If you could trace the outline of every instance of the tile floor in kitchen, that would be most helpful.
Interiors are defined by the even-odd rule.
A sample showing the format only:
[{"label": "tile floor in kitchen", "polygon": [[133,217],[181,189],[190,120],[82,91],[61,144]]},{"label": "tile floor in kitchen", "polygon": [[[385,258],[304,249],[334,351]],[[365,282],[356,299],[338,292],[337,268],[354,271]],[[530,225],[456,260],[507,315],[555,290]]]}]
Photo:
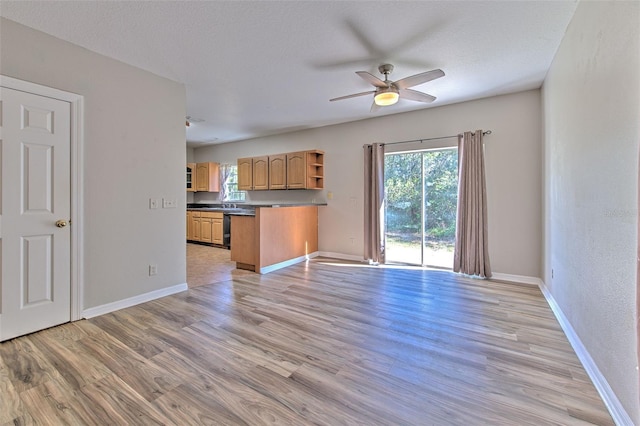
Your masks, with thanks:
[{"label": "tile floor in kitchen", "polygon": [[231,280],[235,277],[253,274],[252,272],[236,269],[235,262],[230,261],[230,250],[198,244],[187,243],[187,284],[191,288],[216,282]]}]

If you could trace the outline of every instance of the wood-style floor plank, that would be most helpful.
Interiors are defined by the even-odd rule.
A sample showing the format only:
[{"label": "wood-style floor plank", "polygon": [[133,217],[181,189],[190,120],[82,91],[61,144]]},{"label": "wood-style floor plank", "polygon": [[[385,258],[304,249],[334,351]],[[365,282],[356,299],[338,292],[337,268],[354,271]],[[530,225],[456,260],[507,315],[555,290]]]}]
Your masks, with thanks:
[{"label": "wood-style floor plank", "polygon": [[[190,256],[196,256],[198,276],[189,275],[196,285],[188,291],[91,319],[57,327],[0,344],[0,424],[71,424],[264,425],[268,424],[329,425],[613,425],[613,421],[537,287],[503,282],[470,280],[445,271],[373,267],[352,262],[318,259],[264,275],[233,271],[227,251],[199,246],[189,248]],[[207,270],[208,255],[216,262],[214,270]]]}]

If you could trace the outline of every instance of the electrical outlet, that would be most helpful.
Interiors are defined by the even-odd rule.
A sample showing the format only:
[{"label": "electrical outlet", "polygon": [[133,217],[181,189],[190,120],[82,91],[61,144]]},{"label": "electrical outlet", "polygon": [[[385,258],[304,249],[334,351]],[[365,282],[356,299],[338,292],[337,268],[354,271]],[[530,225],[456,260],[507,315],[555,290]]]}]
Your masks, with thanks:
[{"label": "electrical outlet", "polygon": [[150,264],[149,267],[149,276],[152,276],[157,275],[158,272],[157,265],[153,264]]},{"label": "electrical outlet", "polygon": [[177,200],[175,199],[171,199],[163,198],[163,208],[176,208],[177,206]]},{"label": "electrical outlet", "polygon": [[149,201],[149,209],[155,209],[159,208],[159,200],[155,198],[150,198]]}]

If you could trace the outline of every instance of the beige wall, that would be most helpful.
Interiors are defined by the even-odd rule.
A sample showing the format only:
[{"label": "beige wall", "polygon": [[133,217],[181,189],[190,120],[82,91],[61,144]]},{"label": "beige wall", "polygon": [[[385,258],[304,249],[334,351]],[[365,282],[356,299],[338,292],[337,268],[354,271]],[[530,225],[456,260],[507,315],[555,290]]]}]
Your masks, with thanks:
[{"label": "beige wall", "polygon": [[640,2],[580,2],[544,84],[545,159],[544,210],[544,280],[555,299],[614,392],[636,424],[640,424],[636,339],[636,275],[638,151],[640,106]]},{"label": "beige wall", "polygon": [[[186,282],[185,216],[184,208],[149,210],[149,197],[177,199],[180,207],[185,203],[184,176],[185,150],[185,90],[182,85],[97,54],[3,18],[0,22],[0,74],[83,95],[85,103],[84,190],[84,308],[90,308]],[[158,275],[149,278],[147,266],[152,263],[158,264]]]},{"label": "beige wall", "polygon": [[[269,137],[199,148],[194,151],[197,161],[235,162],[238,157],[250,156],[317,148],[325,151],[325,189],[321,191],[255,191],[248,194],[252,200],[266,201],[306,200],[327,201],[329,206],[320,208],[320,251],[363,258],[363,174],[362,145],[374,142],[389,142],[456,134],[464,130],[491,129],[493,133],[486,137],[486,154],[489,220],[489,240],[492,265],[495,272],[539,278],[541,245],[541,114],[540,91],[534,90],[525,92],[435,108]],[[217,200],[215,195],[197,193],[195,197],[196,202],[208,202]],[[442,146],[442,142],[424,143],[423,148]],[[444,144],[455,145],[457,139],[450,139]],[[331,190],[334,199],[328,201],[326,195]]]}]

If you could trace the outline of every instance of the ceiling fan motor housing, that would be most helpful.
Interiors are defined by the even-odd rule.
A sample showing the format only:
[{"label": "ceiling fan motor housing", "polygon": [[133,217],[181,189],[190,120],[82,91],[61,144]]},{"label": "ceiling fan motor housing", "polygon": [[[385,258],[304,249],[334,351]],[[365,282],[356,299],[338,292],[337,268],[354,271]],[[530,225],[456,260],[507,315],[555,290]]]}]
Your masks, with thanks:
[{"label": "ceiling fan motor housing", "polygon": [[394,68],[395,67],[391,64],[383,64],[379,66],[378,69],[381,74],[385,75],[385,79],[390,74],[391,74]]}]

